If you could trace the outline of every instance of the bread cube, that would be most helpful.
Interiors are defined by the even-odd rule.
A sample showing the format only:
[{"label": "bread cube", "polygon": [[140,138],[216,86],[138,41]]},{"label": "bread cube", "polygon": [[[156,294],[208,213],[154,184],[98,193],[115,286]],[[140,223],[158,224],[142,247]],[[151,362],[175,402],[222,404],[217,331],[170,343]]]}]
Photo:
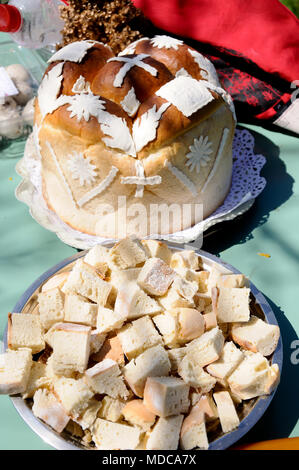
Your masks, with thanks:
[{"label": "bread cube", "polygon": [[185,347],[179,347],[181,348],[176,348],[170,349],[167,351],[171,366],[171,370],[172,372],[176,372],[178,369],[180,363],[186,354],[187,350],[187,348]]},{"label": "bread cube", "polygon": [[179,344],[183,344],[202,335],[204,331],[204,318],[198,310],[189,308],[181,308],[179,309],[174,309],[168,312],[158,315],[153,318],[155,325],[163,336],[164,343],[169,346],[173,347]]},{"label": "bread cube", "polygon": [[8,327],[7,340],[9,349],[27,348],[31,349],[33,354],[37,353],[41,351],[45,348],[45,342],[43,337],[42,328],[39,316],[30,314],[8,313]]},{"label": "bread cube", "polygon": [[75,371],[83,373],[86,369],[90,353],[90,344],[91,328],[86,326],[69,323],[62,323],[55,327],[55,330],[53,336],[53,369],[56,375],[66,375]]},{"label": "bread cube", "polygon": [[97,330],[91,330],[90,341],[90,355],[98,353],[99,351],[102,347],[106,339],[106,335],[104,334],[99,333]]},{"label": "bread cube", "polygon": [[250,297],[250,289],[246,288],[233,288],[219,287],[219,294],[217,304],[217,317],[218,323],[244,322],[248,322],[250,317],[250,311],[249,307]]},{"label": "bread cube", "polygon": [[125,363],[124,355],[123,351],[122,346],[117,336],[113,336],[106,339],[103,345],[99,351],[99,352],[93,355],[92,359],[95,361],[100,362],[104,360],[105,359],[111,359],[115,361],[122,367]]},{"label": "bread cube", "polygon": [[46,377],[46,364],[39,362],[33,361],[28,381],[26,388],[26,391],[22,394],[22,398],[27,399],[32,398],[38,388],[50,388],[51,384],[51,380]]},{"label": "bread cube", "polygon": [[62,405],[67,414],[71,416],[73,420],[81,416],[84,411],[88,408],[90,399],[95,395],[82,379],[75,379],[62,377],[54,381],[54,393]]},{"label": "bread cube", "polygon": [[67,280],[70,273],[68,272],[62,272],[51,277],[44,283],[42,287],[41,292],[46,292],[55,288],[61,289]]},{"label": "bread cube", "polygon": [[46,344],[48,344],[53,350],[54,339],[54,335],[56,328],[56,327],[60,327],[65,324],[62,322],[58,322],[60,323],[55,323],[44,335],[44,339]]},{"label": "bread cube", "polygon": [[199,410],[204,413],[205,417],[205,421],[208,422],[213,421],[218,418],[218,413],[217,408],[213,399],[209,394],[205,394],[200,397],[199,400],[194,408],[198,409]]},{"label": "bread cube", "polygon": [[67,280],[62,289],[65,294],[78,294],[89,299],[93,302],[103,306],[106,304],[109,295],[112,287],[112,285],[103,280],[95,268],[86,263],[80,258],[75,264]]},{"label": "bread cube", "polygon": [[70,418],[63,408],[61,404],[54,395],[54,394],[47,390],[43,389],[39,389],[34,394],[32,411],[35,416],[43,421],[55,430],[56,432],[61,433],[65,428],[70,420]]},{"label": "bread cube", "polygon": [[209,374],[213,375],[215,377],[222,379],[226,379],[233,372],[243,359],[243,353],[235,346],[233,342],[226,342],[224,346],[220,356],[218,360],[214,362],[207,366],[207,370]]},{"label": "bread cube", "polygon": [[223,348],[224,344],[224,337],[221,330],[217,327],[209,331],[204,333],[203,335],[196,339],[190,342],[187,347],[187,356],[193,359],[199,366],[203,367],[215,361],[219,358]]},{"label": "bread cube", "polygon": [[219,279],[217,285],[217,287],[238,288],[248,287],[249,282],[243,274],[223,274]]},{"label": "bread cube", "polygon": [[180,295],[178,291],[172,285],[165,295],[158,298],[159,303],[165,310],[169,310],[177,308],[189,308],[195,307],[195,304],[193,300],[188,300]]},{"label": "bread cube", "polygon": [[106,359],[85,371],[84,377],[86,382],[91,389],[96,393],[101,394],[106,394],[114,398],[120,397],[124,399],[128,397],[129,393],[124,383],[118,364],[114,361],[110,359]]},{"label": "bread cube", "polygon": [[56,323],[64,320],[64,297],[62,293],[59,288],[52,288],[54,289],[49,289],[44,292],[41,292],[38,296],[38,303],[39,307],[40,319],[42,325],[45,330],[47,330]]},{"label": "bread cube", "polygon": [[203,316],[205,324],[205,330],[208,331],[216,327],[217,325],[217,318],[216,314],[212,311],[211,312],[203,314]]},{"label": "bread cube", "polygon": [[200,366],[199,366],[194,358],[187,355],[184,357],[179,365],[178,370],[179,375],[181,376],[185,383],[195,388],[200,388],[202,393],[206,393],[210,391],[214,387],[216,383],[216,379],[204,371],[204,369]]},{"label": "bread cube", "polygon": [[66,322],[77,323],[95,327],[97,322],[98,305],[90,302],[86,301],[86,299],[80,295],[74,294],[69,294],[65,296],[64,310],[65,314],[64,319]]},{"label": "bread cube", "polygon": [[199,410],[199,409],[194,407],[189,414],[184,420],[182,426],[180,436],[180,445],[183,450],[190,450],[196,447],[202,449],[208,449],[209,445],[206,429],[205,421],[204,417],[204,413]]},{"label": "bread cube", "polygon": [[218,287],[219,281],[221,278],[223,273],[220,271],[219,267],[215,264],[214,263],[211,267],[209,274],[209,276],[207,282],[207,291],[210,295],[212,288],[217,287]]},{"label": "bread cube", "polygon": [[145,315],[154,315],[161,311],[161,307],[156,301],[156,300],[147,295],[136,283],[130,282],[118,289],[117,295],[114,308],[115,314],[125,315],[127,319],[135,319],[141,317]]},{"label": "bread cube", "polygon": [[102,268],[103,264],[107,264],[109,259],[109,249],[106,247],[102,245],[98,244],[91,248],[85,256],[84,258],[84,262],[96,268],[98,267]]},{"label": "bread cube", "polygon": [[155,418],[156,418],[155,414],[148,410],[145,406],[142,400],[138,399],[128,401],[122,410],[123,415],[125,420],[132,424],[132,425],[140,427],[144,432],[148,431],[155,422]]},{"label": "bread cube", "polygon": [[184,250],[176,252],[172,255],[170,266],[173,268],[189,268],[194,270],[198,270],[199,268],[199,264],[198,255],[193,251],[195,250]]},{"label": "bread cube", "polygon": [[262,355],[267,356],[271,355],[275,350],[279,341],[280,333],[279,327],[276,325],[271,325],[267,323],[255,316],[251,316],[249,321],[245,323],[234,323],[232,326],[231,332],[233,340],[242,347],[253,352],[260,352]]},{"label": "bread cube", "polygon": [[122,329],[117,332],[118,339],[120,340],[123,350],[126,356],[130,360],[137,356],[147,349],[162,343],[162,338],[159,334],[155,328],[153,323],[150,317],[146,316],[133,321],[133,322],[125,325]]},{"label": "bread cube", "polygon": [[127,268],[129,269],[121,270],[112,270],[111,273],[110,278],[110,282],[118,291],[124,285],[126,286],[127,284],[132,282],[136,285],[138,277],[141,271],[141,268]]},{"label": "bread cube", "polygon": [[127,313],[119,309],[116,311],[99,305],[98,309],[97,322],[97,331],[100,333],[107,333],[116,329],[120,329],[127,318]]},{"label": "bread cube", "polygon": [[109,266],[113,269],[122,269],[133,268],[142,263],[147,259],[147,255],[145,249],[142,244],[138,241],[130,238],[126,238],[117,243],[110,249],[109,258]]},{"label": "bread cube", "polygon": [[173,289],[183,298],[192,303],[193,303],[193,299],[198,290],[198,286],[196,282],[191,282],[184,279],[180,276],[179,277],[178,274],[173,283]]},{"label": "bread cube", "polygon": [[187,412],[190,404],[189,399],[189,386],[180,379],[175,377],[148,377],[144,389],[144,404],[150,411],[159,416],[165,417]]},{"label": "bread cube", "polygon": [[123,369],[123,373],[126,381],[135,394],[142,398],[147,377],[156,376],[167,376],[170,371],[170,363],[168,355],[163,346],[159,345],[148,349],[141,354],[136,358],[131,360]]},{"label": "bread cube", "polygon": [[116,422],[120,420],[122,416],[122,411],[124,407],[126,404],[126,402],[122,400],[112,398],[109,396],[105,396],[102,401],[98,416],[109,421]]},{"label": "bread cube", "polygon": [[209,271],[199,271],[198,274],[198,289],[199,293],[207,293],[208,291],[208,283],[209,275],[210,275]]},{"label": "bread cube", "polygon": [[177,316],[175,312],[169,312],[167,311],[155,316],[153,319],[154,324],[159,331],[163,338],[164,344],[170,347],[174,347],[179,344],[178,341],[178,330],[179,328],[178,323]]},{"label": "bread cube", "polygon": [[157,422],[150,434],[146,444],[146,450],[177,450],[179,443],[180,431],[182,424],[183,419],[183,415],[176,416],[171,416],[164,418],[160,417]]},{"label": "bread cube", "polygon": [[280,372],[279,368],[277,364],[272,364],[269,369],[269,374],[267,382],[265,386],[265,392],[266,394],[270,394],[279,383],[280,377]]},{"label": "bread cube", "polygon": [[134,427],[123,424],[110,422],[100,418],[98,418],[95,423],[92,431],[93,441],[95,442],[97,449],[102,450],[134,450],[138,446],[141,436],[141,429],[137,427]]},{"label": "bread cube", "polygon": [[80,417],[76,419],[76,422],[81,426],[83,430],[90,429],[91,429],[94,423],[98,416],[100,408],[101,408],[102,404],[101,402],[97,400],[92,398],[89,402],[87,408],[85,409]]},{"label": "bread cube", "polygon": [[156,240],[141,240],[142,245],[144,246],[148,256],[149,257],[159,258],[169,265],[171,260],[172,254],[171,250],[170,250],[166,244],[160,241]]},{"label": "bread cube", "polygon": [[213,394],[213,397],[216,403],[219,417],[221,425],[223,432],[229,432],[238,427],[240,423],[239,417],[238,416],[232,399],[228,391],[222,391]]},{"label": "bread cube", "polygon": [[146,261],[138,277],[137,283],[148,293],[152,295],[160,296],[164,295],[167,291],[170,285],[174,280],[176,276],[175,271],[169,267],[166,263],[159,258],[150,258],[146,260]]},{"label": "bread cube", "polygon": [[9,350],[5,353],[0,355],[0,394],[8,394],[12,395],[26,392],[25,391],[29,380],[32,363],[32,353],[30,349],[23,348],[16,351]]}]

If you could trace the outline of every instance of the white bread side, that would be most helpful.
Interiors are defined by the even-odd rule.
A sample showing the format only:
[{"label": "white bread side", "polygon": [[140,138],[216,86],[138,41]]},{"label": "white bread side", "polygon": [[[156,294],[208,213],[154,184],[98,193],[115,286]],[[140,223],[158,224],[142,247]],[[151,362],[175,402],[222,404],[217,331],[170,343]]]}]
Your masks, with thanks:
[{"label": "white bread side", "polygon": [[215,313],[216,312],[210,311],[212,312],[205,313],[203,316],[205,324],[205,330],[208,331],[216,327],[217,325],[217,317]]},{"label": "white bread side", "polygon": [[187,347],[187,352],[186,356],[191,357],[199,366],[203,367],[215,361],[219,358],[223,348],[224,344],[224,337],[221,330],[217,327],[205,333],[198,338],[190,342]]},{"label": "white bread side", "polygon": [[203,412],[205,416],[205,421],[208,422],[213,421],[218,418],[218,413],[217,408],[213,399],[210,394],[205,394],[200,397],[199,400],[194,408],[195,408]]},{"label": "white bread side", "polygon": [[224,346],[220,356],[218,360],[214,362],[207,366],[207,370],[209,374],[213,375],[215,377],[222,379],[226,379],[233,372],[243,359],[243,353],[237,348],[233,342],[225,342]]},{"label": "white bread side", "polygon": [[200,388],[202,393],[207,393],[214,387],[216,383],[216,379],[206,372],[205,372],[203,368],[197,364],[196,359],[188,355],[186,355],[183,359],[179,365],[178,370],[178,374],[181,376],[185,383],[195,388]]},{"label": "white bread side", "polygon": [[101,402],[93,398],[89,401],[87,408],[83,411],[83,412],[80,417],[76,419],[76,422],[81,426],[83,430],[90,429],[91,429],[94,423],[98,416],[100,408],[101,408],[102,404]]},{"label": "white bread side", "polygon": [[146,251],[142,244],[138,240],[134,240],[130,238],[125,238],[119,242],[114,245],[110,250],[109,255],[109,259],[108,263],[111,269],[121,269],[133,268],[142,263],[146,261],[147,257]]},{"label": "white bread side", "polygon": [[41,292],[45,292],[52,289],[57,288],[61,289],[65,283],[68,278],[69,274],[69,272],[62,272],[51,277],[44,283],[42,287]]},{"label": "white bread side", "polygon": [[100,333],[107,333],[117,329],[121,328],[123,324],[127,318],[127,313],[119,309],[115,310],[98,305],[97,324],[97,331]]},{"label": "white bread side", "polygon": [[192,281],[185,280],[185,279],[178,275],[177,275],[173,283],[173,288],[179,295],[180,296],[190,302],[193,303],[195,294],[197,293],[198,289],[198,285],[196,282]]},{"label": "white bread side", "polygon": [[64,319],[66,322],[77,323],[93,327],[96,327],[98,309],[98,305],[94,303],[88,302],[85,298],[80,295],[74,294],[69,294],[65,296],[64,311]]},{"label": "white bread side", "polygon": [[204,332],[204,322],[203,315],[198,310],[190,308],[179,308],[177,309],[172,309],[163,313],[155,316],[153,320],[163,338],[165,344],[170,347],[174,347],[178,345],[183,344],[201,336]]},{"label": "white bread side", "polygon": [[75,379],[62,377],[54,381],[54,393],[57,398],[60,402],[64,409],[66,413],[72,417],[73,419],[77,419],[84,411],[88,407],[90,399],[92,398],[94,394],[82,379]]},{"label": "white bread side", "polygon": [[25,393],[21,394],[23,399],[32,398],[37,389],[42,388],[50,388],[51,384],[51,380],[46,377],[46,364],[40,362],[32,361],[32,364],[28,381]]},{"label": "white bread side", "polygon": [[240,423],[240,421],[238,416],[232,399],[228,391],[222,391],[213,394],[213,397],[216,403],[217,408],[220,421],[222,429],[224,433],[229,432],[238,427]]},{"label": "white bread side", "polygon": [[124,315],[128,319],[132,320],[141,317],[145,315],[155,315],[161,311],[161,306],[157,302],[157,301],[148,295],[134,282],[129,282],[123,285],[118,289],[117,296],[115,301],[114,310],[115,314],[120,315]]},{"label": "white bread side", "polygon": [[187,348],[185,347],[179,347],[181,348],[176,348],[170,349],[166,352],[168,352],[168,356],[171,364],[171,370],[172,372],[176,372],[178,369],[180,363],[185,355],[187,351]]},{"label": "white bread side", "polygon": [[96,329],[92,330],[91,329],[90,342],[90,355],[98,353],[99,351],[102,347],[106,339],[106,335],[104,334],[99,333]]},{"label": "white bread side", "polygon": [[219,294],[217,304],[217,319],[219,323],[244,322],[248,322],[250,317],[250,310],[249,306],[250,298],[250,288],[235,288],[219,287]]},{"label": "white bread side", "polygon": [[125,362],[124,353],[120,342],[117,336],[107,337],[98,353],[94,354],[92,358],[94,361],[99,362],[103,361],[105,359],[111,359],[117,362],[120,366],[124,366]]},{"label": "white bread side", "polygon": [[93,302],[104,306],[106,303],[112,287],[112,285],[102,279],[96,268],[86,263],[80,258],[75,264],[66,282],[62,288],[62,291],[66,294],[79,294],[87,298]]},{"label": "white bread side", "polygon": [[178,324],[177,317],[176,313],[165,311],[166,312],[156,315],[153,319],[153,321],[160,334],[162,335],[164,344],[169,347],[173,347],[178,346]]},{"label": "white bread side", "polygon": [[171,268],[163,261],[159,258],[148,258],[142,268],[137,280],[138,284],[148,293],[152,295],[161,296],[165,294],[176,276],[175,271]]},{"label": "white bread side", "polygon": [[33,354],[38,353],[45,348],[45,343],[43,335],[42,326],[38,315],[17,313],[8,313],[8,327],[7,340],[9,349],[27,348],[31,349]]},{"label": "white bread side", "polygon": [[135,320],[131,323],[126,324],[122,329],[117,332],[118,339],[120,340],[123,350],[127,358],[130,360],[140,354],[147,349],[162,343],[162,338],[157,331],[154,326],[153,322],[149,316],[145,316]]},{"label": "white bread side", "polygon": [[129,393],[124,383],[118,364],[114,361],[110,359],[105,359],[105,360],[88,369],[85,371],[84,380],[88,385],[94,392],[100,394],[106,394],[114,398],[120,397],[124,399],[128,397]]},{"label": "white bread side", "polygon": [[122,400],[118,399],[111,398],[110,396],[105,396],[101,402],[101,406],[98,415],[98,417],[105,419],[112,422],[116,422],[120,420],[122,416],[122,412],[124,407],[126,404],[126,402]]},{"label": "white bread side", "polygon": [[32,363],[32,353],[30,349],[23,348],[16,351],[11,350],[7,350],[7,352],[0,355],[0,394],[8,394],[12,395],[25,392],[29,380]]},{"label": "white bread side", "polygon": [[92,431],[93,441],[95,442],[97,449],[102,450],[134,450],[138,445],[140,440],[141,434],[140,428],[126,425],[125,424],[115,423],[98,418],[95,422]]},{"label": "white bread side", "polygon": [[160,417],[157,422],[150,434],[146,444],[146,450],[175,450],[178,448],[179,442],[180,431],[183,419],[183,415],[179,415],[175,416],[171,416],[164,418]]},{"label": "white bread side", "polygon": [[170,310],[175,308],[186,307],[186,308],[191,307],[191,308],[195,306],[195,304],[193,300],[188,300],[180,295],[178,291],[172,285],[168,290],[166,294],[158,298],[158,301],[161,306],[166,310]]},{"label": "white bread side", "polygon": [[56,323],[64,320],[64,297],[60,289],[56,287],[57,288],[48,289],[44,292],[38,293],[38,303],[41,323],[44,329],[47,330]]},{"label": "white bread side", "polygon": [[242,274],[224,274],[220,276],[220,277],[217,284],[217,287],[238,288],[248,287],[248,281],[244,275]]},{"label": "white bread side", "polygon": [[61,404],[51,392],[44,389],[40,389],[35,392],[33,399],[32,411],[35,416],[43,421],[53,428],[56,432],[61,433],[67,425],[70,419],[70,418],[63,408]]},{"label": "white bread side", "polygon": [[44,339],[46,344],[47,344],[53,349],[54,334],[56,329],[56,327],[60,327],[65,324],[62,322],[57,322],[59,323],[55,323],[44,335]]},{"label": "white bread side", "polygon": [[118,290],[124,285],[126,285],[131,282],[137,283],[137,281],[141,268],[127,268],[129,269],[121,270],[112,270],[110,276],[110,283]]},{"label": "white bread side", "polygon": [[90,342],[91,328],[83,325],[68,323],[61,323],[54,328],[53,335],[53,368],[56,375],[65,375],[71,372],[77,371],[83,373],[86,369],[90,353]]},{"label": "white bread side", "polygon": [[265,356],[270,356],[275,350],[279,341],[280,333],[279,327],[276,325],[271,325],[255,316],[251,316],[249,321],[245,323],[236,323],[232,325],[231,333],[234,341],[242,347],[253,352],[259,352]]},{"label": "white bread side", "polygon": [[166,244],[160,241],[156,240],[141,240],[142,245],[145,247],[148,257],[150,257],[161,258],[163,261],[169,265],[171,260],[172,254],[171,250],[170,250]]},{"label": "white bread side", "polygon": [[165,350],[162,345],[157,345],[145,351],[136,358],[131,360],[123,369],[123,373],[126,381],[135,394],[142,398],[147,377],[156,376],[167,376],[170,371],[170,363],[167,352]]},{"label": "white bread side", "polygon": [[183,250],[173,253],[173,254],[171,258],[170,266],[173,268],[189,268],[194,270],[198,270],[199,268],[199,262],[198,255],[193,251],[195,250]]},{"label": "white bread side", "polygon": [[156,418],[155,414],[148,410],[145,406],[142,400],[138,399],[133,399],[135,400],[128,401],[122,410],[123,415],[125,420],[132,425],[140,427],[145,433],[147,431],[151,428],[155,422],[155,418]]},{"label": "white bread side", "polygon": [[108,263],[109,255],[109,249],[99,244],[91,248],[85,256],[84,261],[90,265],[95,267],[96,268]]},{"label": "white bread side", "polygon": [[207,290],[208,294],[211,294],[211,289],[217,287],[220,279],[223,273],[219,270],[219,267],[215,264],[214,263],[211,267],[209,274],[209,276],[207,282]]},{"label": "white bread side", "polygon": [[161,417],[165,417],[187,412],[190,404],[189,399],[189,386],[181,379],[174,377],[148,377],[144,389],[144,405],[153,413]]},{"label": "white bread side", "polygon": [[193,407],[190,412],[188,416],[184,419],[181,430],[180,437],[180,445],[183,450],[190,450],[196,447],[202,449],[208,449],[209,445],[206,429],[205,421],[204,417],[204,413],[197,408]]}]

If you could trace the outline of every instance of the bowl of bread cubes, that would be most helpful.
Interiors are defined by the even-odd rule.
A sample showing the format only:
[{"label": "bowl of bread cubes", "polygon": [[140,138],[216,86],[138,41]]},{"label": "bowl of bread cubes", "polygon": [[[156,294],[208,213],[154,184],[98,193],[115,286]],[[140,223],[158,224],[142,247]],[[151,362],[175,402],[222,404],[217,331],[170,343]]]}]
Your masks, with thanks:
[{"label": "bowl of bread cubes", "polygon": [[11,395],[15,407],[29,426],[56,449],[141,450],[224,449],[232,445],[257,422],[271,401],[279,381],[282,364],[282,347],[279,328],[272,310],[262,295],[246,277],[216,258],[202,251],[196,252],[188,247],[184,249],[159,241],[126,238],[113,245],[97,245],[62,262],[43,275],[26,291],[8,318],[6,350],[0,357],[0,393]]}]

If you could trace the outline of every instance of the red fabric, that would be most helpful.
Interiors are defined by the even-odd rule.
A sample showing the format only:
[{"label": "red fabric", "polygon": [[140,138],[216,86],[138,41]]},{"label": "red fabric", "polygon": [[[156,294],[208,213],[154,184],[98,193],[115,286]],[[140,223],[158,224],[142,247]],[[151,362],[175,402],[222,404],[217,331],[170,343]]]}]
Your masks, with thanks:
[{"label": "red fabric", "polygon": [[158,27],[176,35],[188,37],[204,43],[208,43],[215,47],[235,50],[252,61],[265,71],[279,76],[289,82],[299,79],[299,20],[285,7],[277,0],[133,0],[134,4],[141,9],[148,18]]}]

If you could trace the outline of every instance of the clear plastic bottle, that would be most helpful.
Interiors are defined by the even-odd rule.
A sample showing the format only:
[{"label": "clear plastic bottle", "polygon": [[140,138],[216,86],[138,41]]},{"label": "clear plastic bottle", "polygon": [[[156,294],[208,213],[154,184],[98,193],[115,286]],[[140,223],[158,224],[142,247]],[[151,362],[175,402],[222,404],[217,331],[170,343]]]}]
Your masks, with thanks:
[{"label": "clear plastic bottle", "polygon": [[63,27],[63,22],[60,17],[59,8],[62,4],[62,0],[10,0],[8,5],[0,5],[0,31],[4,31],[9,33],[14,41],[21,45],[29,48],[36,49],[53,47],[53,51],[56,44],[61,41],[61,31]]}]

